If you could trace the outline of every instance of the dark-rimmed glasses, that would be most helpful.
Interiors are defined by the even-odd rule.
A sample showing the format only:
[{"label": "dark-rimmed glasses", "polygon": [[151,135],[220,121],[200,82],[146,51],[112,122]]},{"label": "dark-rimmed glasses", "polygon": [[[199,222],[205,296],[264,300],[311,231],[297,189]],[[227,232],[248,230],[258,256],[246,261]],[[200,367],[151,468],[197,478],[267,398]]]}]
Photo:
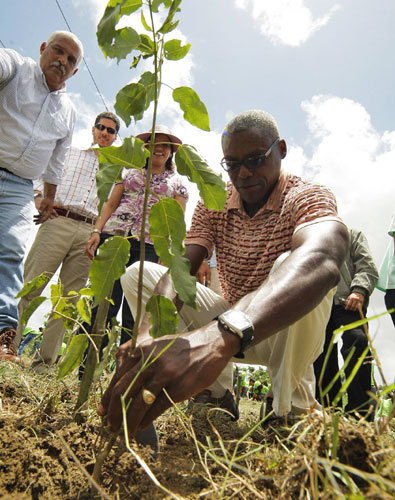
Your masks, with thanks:
[{"label": "dark-rimmed glasses", "polygon": [[280,139],[276,139],[268,149],[265,154],[259,154],[245,157],[241,160],[228,160],[224,157],[220,162],[220,163],[224,170],[229,173],[233,173],[239,170],[243,164],[250,170],[254,170],[264,166],[268,157],[272,150],[279,140]]},{"label": "dark-rimmed glasses", "polygon": [[102,131],[107,130],[109,134],[113,135],[117,133],[116,129],[115,129],[111,127],[107,127],[104,125],[100,123],[99,123],[94,126],[100,131]]}]

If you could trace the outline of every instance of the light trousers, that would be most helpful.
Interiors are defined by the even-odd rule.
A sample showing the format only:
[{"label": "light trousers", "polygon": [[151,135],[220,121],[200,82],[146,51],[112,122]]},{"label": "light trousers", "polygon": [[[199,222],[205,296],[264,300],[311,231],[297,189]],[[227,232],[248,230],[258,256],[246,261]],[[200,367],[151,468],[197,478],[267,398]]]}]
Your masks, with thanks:
[{"label": "light trousers", "polygon": [[[325,335],[325,328],[328,321],[335,289],[328,293],[317,307],[293,324],[246,350],[244,359],[232,358],[215,382],[209,387],[214,397],[222,397],[227,388],[232,392],[232,362],[263,365],[267,367],[271,380],[271,391],[273,398],[273,407],[276,414],[281,415],[292,410],[294,414],[304,413],[315,407],[320,407],[315,398],[315,379],[313,367],[313,363],[322,351]],[[199,312],[186,305],[180,311],[180,330],[186,329],[190,331],[206,325],[217,316],[230,308],[230,304],[207,287],[197,283],[197,300]],[[133,314],[137,311],[137,286],[139,262],[129,267],[121,279],[123,290]],[[168,270],[164,267],[156,264],[146,262],[144,266],[143,291],[143,303],[144,307],[151,296],[161,276]]]},{"label": "light trousers", "polygon": [[[61,265],[59,276],[60,280],[64,287],[64,296],[71,290],[77,291],[85,285],[88,278],[91,262],[85,253],[85,245],[91,234],[92,226],[87,223],[60,216],[53,219],[49,219],[41,225],[26,260],[24,270],[24,281],[28,282],[45,271],[51,277]],[[49,319],[45,328],[43,335],[39,359],[35,361],[33,365],[45,364],[50,365],[56,361],[63,339],[65,331],[63,320],[59,319]],[[42,294],[45,286],[32,292],[21,299],[18,305],[18,311],[20,319],[28,304],[33,298]],[[16,347],[19,345],[24,327],[19,321],[15,343]]]}]

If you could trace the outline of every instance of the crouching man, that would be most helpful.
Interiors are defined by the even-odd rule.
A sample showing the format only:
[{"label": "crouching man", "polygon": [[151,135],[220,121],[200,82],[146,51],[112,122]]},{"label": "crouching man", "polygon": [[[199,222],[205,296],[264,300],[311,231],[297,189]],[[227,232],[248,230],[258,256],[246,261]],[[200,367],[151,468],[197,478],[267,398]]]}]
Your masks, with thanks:
[{"label": "crouching man", "polygon": [[[281,163],[287,152],[285,140],[281,139],[275,119],[266,112],[255,110],[242,113],[233,118],[222,134],[223,159],[220,163],[230,176],[227,201],[223,211],[208,210],[201,202],[197,206],[186,242],[186,255],[191,263],[191,273],[195,275],[202,261],[210,256],[215,245],[223,299],[206,287],[198,285],[199,313],[184,305],[180,311],[181,318],[191,331],[184,333],[147,369],[137,378],[128,396],[133,398],[128,414],[129,429],[132,433],[148,425],[171,405],[168,395],[176,402],[195,396],[197,400],[215,400],[232,411],[229,390],[232,386],[232,362],[244,357],[246,363],[267,365],[271,379],[270,403],[276,417],[307,412],[316,405],[313,363],[322,349],[333,296],[348,243],[347,228],[338,217],[335,198],[327,188],[305,181],[282,170]],[[108,416],[109,425],[115,430],[120,426],[122,419],[120,399],[151,351],[159,353],[172,337],[167,336],[154,340],[148,336],[148,322],[146,317],[141,326],[141,341],[133,356],[128,353],[129,344],[121,346],[118,356],[119,368],[103,397],[99,413]],[[175,298],[166,269],[156,264],[145,263],[144,284],[144,301],[154,292]],[[132,265],[122,279],[124,291],[133,313],[136,307],[137,266]]]}]

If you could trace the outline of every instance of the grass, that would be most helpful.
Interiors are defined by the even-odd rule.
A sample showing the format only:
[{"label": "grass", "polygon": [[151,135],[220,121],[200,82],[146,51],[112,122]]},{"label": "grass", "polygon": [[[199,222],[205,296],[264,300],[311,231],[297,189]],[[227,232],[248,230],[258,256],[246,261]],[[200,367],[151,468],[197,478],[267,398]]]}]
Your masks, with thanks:
[{"label": "grass", "polygon": [[[143,499],[170,498],[193,499],[366,499],[393,499],[395,495],[395,428],[393,423],[382,433],[378,424],[346,417],[340,413],[309,414],[290,428],[262,428],[259,422],[260,403],[243,399],[240,403],[241,420],[232,423],[226,414],[219,410],[197,407],[189,411],[184,403],[175,405],[156,421],[162,451],[155,457],[131,440],[129,449],[120,441],[104,465],[101,480],[102,493],[96,498],[119,499]],[[100,397],[100,390],[91,398],[81,426],[72,421],[72,412],[78,392],[78,381],[75,373],[58,382],[53,375],[39,376],[6,362],[0,362],[0,498],[21,499],[92,499],[87,474],[91,471],[102,426],[94,408]]]}]

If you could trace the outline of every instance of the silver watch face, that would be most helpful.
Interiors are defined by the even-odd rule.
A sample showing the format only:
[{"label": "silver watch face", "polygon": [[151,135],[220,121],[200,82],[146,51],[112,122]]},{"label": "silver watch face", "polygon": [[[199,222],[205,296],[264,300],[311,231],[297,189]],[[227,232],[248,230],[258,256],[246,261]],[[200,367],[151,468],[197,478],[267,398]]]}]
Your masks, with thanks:
[{"label": "silver watch face", "polygon": [[248,328],[253,327],[251,321],[247,315],[243,312],[230,309],[222,314],[220,315],[219,319],[231,329],[241,333]]}]

